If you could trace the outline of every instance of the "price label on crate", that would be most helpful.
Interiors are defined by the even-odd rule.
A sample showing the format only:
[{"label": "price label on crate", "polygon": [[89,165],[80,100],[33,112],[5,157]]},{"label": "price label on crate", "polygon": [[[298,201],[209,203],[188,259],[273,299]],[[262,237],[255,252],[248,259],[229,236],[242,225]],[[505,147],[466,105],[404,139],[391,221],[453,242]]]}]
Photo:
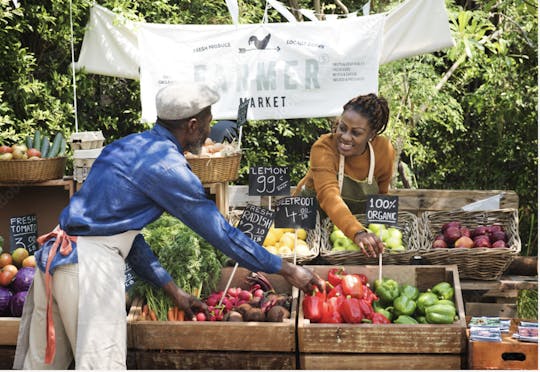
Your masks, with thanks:
[{"label": "price label on crate", "polygon": [[366,216],[368,224],[373,223],[397,226],[398,224],[398,196],[386,195],[369,195],[366,204]]},{"label": "price label on crate", "polygon": [[276,208],[275,225],[276,228],[295,228],[314,229],[316,225],[316,216],[318,205],[317,201],[315,197],[286,197],[279,200]]},{"label": "price label on crate", "polygon": [[264,196],[290,195],[290,176],[288,167],[274,166],[255,166],[250,168],[248,181],[249,183],[248,195],[253,196]]},{"label": "price label on crate", "polygon": [[253,205],[247,205],[242,214],[237,228],[242,231],[252,240],[259,244],[263,243],[272,224],[274,216],[274,212],[262,207]]},{"label": "price label on crate", "polygon": [[25,248],[31,256],[38,248],[37,243],[38,231],[36,215],[32,214],[33,215],[18,216],[9,218],[10,244],[10,248],[11,252],[18,248]]}]

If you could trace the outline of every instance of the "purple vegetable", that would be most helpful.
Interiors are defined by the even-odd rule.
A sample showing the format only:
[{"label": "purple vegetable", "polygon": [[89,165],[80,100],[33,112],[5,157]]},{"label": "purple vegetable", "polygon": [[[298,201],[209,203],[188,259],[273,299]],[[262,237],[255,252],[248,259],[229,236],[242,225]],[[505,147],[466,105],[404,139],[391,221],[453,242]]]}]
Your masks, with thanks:
[{"label": "purple vegetable", "polygon": [[0,288],[0,316],[5,316],[9,315],[9,307],[10,301],[12,297],[12,293],[7,288],[1,287]]},{"label": "purple vegetable", "polygon": [[21,317],[23,310],[24,303],[28,292],[26,291],[21,291],[12,296],[10,303],[10,308],[12,316],[17,317]]},{"label": "purple vegetable", "polygon": [[19,269],[12,283],[12,288],[15,293],[24,291],[28,291],[33,280],[35,271],[35,268],[31,267],[24,267]]}]

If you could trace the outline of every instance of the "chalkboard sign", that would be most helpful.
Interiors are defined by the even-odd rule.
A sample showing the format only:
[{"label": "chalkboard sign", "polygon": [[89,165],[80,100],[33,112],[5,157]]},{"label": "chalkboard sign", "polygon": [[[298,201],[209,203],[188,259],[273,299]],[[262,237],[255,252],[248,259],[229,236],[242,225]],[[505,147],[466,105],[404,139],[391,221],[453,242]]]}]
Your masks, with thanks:
[{"label": "chalkboard sign", "polygon": [[248,180],[249,186],[248,191],[248,195],[253,196],[260,196],[264,195],[269,196],[290,195],[290,176],[288,167],[272,166],[253,166],[255,167],[250,167]]},{"label": "chalkboard sign", "polygon": [[250,100],[246,99],[240,103],[238,110],[237,119],[237,125],[239,129],[242,126],[247,123],[247,113]]},{"label": "chalkboard sign", "polygon": [[125,289],[126,291],[130,289],[135,283],[136,279],[135,274],[131,266],[126,261],[125,266]]},{"label": "chalkboard sign", "polygon": [[251,205],[247,205],[242,214],[238,225],[238,229],[245,233],[252,240],[259,244],[263,243],[270,228],[273,222],[274,212],[259,206]]},{"label": "chalkboard sign", "polygon": [[10,248],[12,253],[17,248],[25,248],[31,256],[38,249],[37,242],[38,232],[36,215],[26,215],[24,216],[13,217],[9,218],[10,234]]},{"label": "chalkboard sign", "polygon": [[318,205],[317,201],[315,197],[287,197],[279,200],[276,207],[275,226],[277,228],[296,228],[313,229],[316,225],[316,216]]},{"label": "chalkboard sign", "polygon": [[366,211],[367,223],[374,223],[397,226],[398,224],[398,196],[384,195],[369,195],[366,204]]}]

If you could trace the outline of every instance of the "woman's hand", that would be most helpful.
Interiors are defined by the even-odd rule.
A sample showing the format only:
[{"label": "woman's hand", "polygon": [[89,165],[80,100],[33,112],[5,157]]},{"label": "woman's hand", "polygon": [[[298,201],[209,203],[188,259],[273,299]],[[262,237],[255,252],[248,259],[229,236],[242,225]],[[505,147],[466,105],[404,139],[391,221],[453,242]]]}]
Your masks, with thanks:
[{"label": "woman's hand", "polygon": [[194,320],[196,313],[202,312],[205,314],[207,319],[209,319],[209,315],[208,306],[203,302],[194,296],[191,295],[184,291],[180,288],[172,281],[163,286],[163,289],[172,300],[173,302],[179,309],[184,311],[184,315],[186,320]]},{"label": "woman's hand", "polygon": [[282,268],[279,272],[284,278],[288,282],[293,286],[298,288],[303,291],[307,293],[311,292],[313,289],[313,287],[317,287],[321,293],[325,288],[325,284],[324,280],[319,277],[316,273],[301,266],[295,265],[287,261],[283,260],[282,264]]},{"label": "woman's hand", "polygon": [[359,232],[354,236],[354,241],[361,249],[364,254],[369,257],[376,257],[384,252],[384,244],[379,238],[376,234],[370,232],[363,230]]}]

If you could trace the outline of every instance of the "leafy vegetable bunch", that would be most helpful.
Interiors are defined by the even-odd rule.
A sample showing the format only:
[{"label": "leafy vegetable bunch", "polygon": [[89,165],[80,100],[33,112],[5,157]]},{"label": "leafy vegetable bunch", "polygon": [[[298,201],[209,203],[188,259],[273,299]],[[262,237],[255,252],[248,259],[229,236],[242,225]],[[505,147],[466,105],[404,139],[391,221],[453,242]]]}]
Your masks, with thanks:
[{"label": "leafy vegetable bunch", "polygon": [[[176,218],[164,212],[160,218],[143,229],[142,233],[163,267],[168,271],[178,286],[187,292],[199,297],[204,294],[208,294],[214,289],[221,274],[221,270],[228,258],[223,253],[216,249],[196,233]],[[132,288],[133,293],[146,299],[149,306],[156,314],[158,320],[166,320],[168,308],[174,305],[163,291],[142,280],[137,280]]]}]

